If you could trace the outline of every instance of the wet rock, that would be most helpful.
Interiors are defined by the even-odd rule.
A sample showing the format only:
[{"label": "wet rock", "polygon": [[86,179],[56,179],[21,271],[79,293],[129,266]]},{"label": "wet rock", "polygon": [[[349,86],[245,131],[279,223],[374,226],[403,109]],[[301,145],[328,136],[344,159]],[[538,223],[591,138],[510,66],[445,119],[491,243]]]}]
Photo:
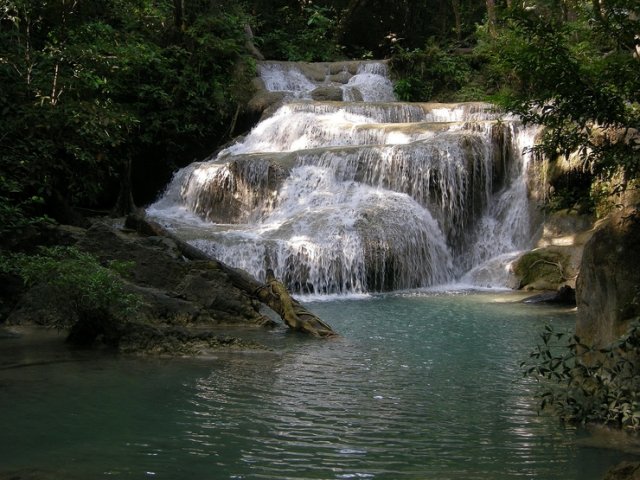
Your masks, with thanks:
[{"label": "wet rock", "polygon": [[271,92],[263,89],[257,91],[248,103],[247,108],[248,112],[252,115],[255,120],[259,119],[262,115],[267,116],[273,113],[275,110],[281,103],[285,97],[285,92]]},{"label": "wet rock", "polygon": [[[295,161],[294,157],[286,154],[276,154],[236,156],[234,160],[222,166],[216,165],[216,173],[211,174],[211,164],[205,163],[196,166],[185,185],[189,189],[193,190],[189,204],[194,213],[214,223],[245,223],[249,221],[254,210],[267,211],[275,200],[275,194],[289,175]],[[223,173],[217,173],[218,166]],[[200,179],[206,177],[206,182]]]},{"label": "wet rock", "polygon": [[311,95],[312,99],[318,101],[343,101],[343,92],[341,88],[332,86],[321,86],[311,91]]},{"label": "wet rock", "polygon": [[343,84],[347,84],[352,77],[352,74],[345,70],[342,70],[336,74],[329,76],[328,79],[331,82]]},{"label": "wet rock", "polygon": [[126,333],[121,337],[118,346],[118,350],[123,353],[129,353],[151,355],[185,356],[202,355],[213,351],[228,350],[270,350],[258,342],[244,340],[237,337],[226,335],[221,335],[211,331],[196,331],[179,327],[163,327],[146,324],[132,324],[126,329]]},{"label": "wet rock", "polygon": [[361,102],[364,100],[362,92],[357,88],[351,85],[348,89],[348,96],[350,101],[357,102]]},{"label": "wet rock", "polygon": [[537,248],[523,255],[513,263],[513,268],[519,282],[518,288],[526,290],[549,290],[556,291],[566,285],[574,289],[576,285],[576,279],[579,271],[584,247],[593,234],[593,217],[585,215],[581,215],[572,211],[564,210],[551,214],[546,218],[537,243]]},{"label": "wet rock", "polygon": [[572,306],[576,306],[575,290],[568,285],[564,285],[554,292],[544,292],[527,298],[523,300],[524,303],[535,304],[550,304]]}]

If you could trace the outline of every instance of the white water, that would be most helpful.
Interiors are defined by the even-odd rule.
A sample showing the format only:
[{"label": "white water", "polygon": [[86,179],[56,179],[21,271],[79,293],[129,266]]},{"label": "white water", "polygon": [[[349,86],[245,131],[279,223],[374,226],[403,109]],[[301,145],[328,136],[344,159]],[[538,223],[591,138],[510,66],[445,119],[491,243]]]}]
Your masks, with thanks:
[{"label": "white water", "polygon": [[318,294],[349,293],[426,287],[462,281],[484,287],[509,287],[508,262],[513,253],[531,246],[531,225],[526,183],[527,157],[519,153],[533,142],[534,130],[522,128],[514,118],[501,118],[490,105],[478,103],[458,104],[407,104],[393,101],[385,64],[366,63],[353,74],[339,72],[343,81],[344,102],[317,102],[305,100],[313,89],[335,77],[327,65],[324,80],[307,78],[294,64],[267,64],[260,69],[267,89],[288,92],[291,100],[255,127],[248,136],[220,153],[214,160],[193,164],[178,172],[162,198],[148,209],[148,213],[221,261],[244,269],[261,279],[269,267],[295,291]]},{"label": "white water", "polygon": [[[363,101],[367,102],[386,101],[395,101],[393,86],[388,76],[386,64],[379,62],[361,62],[356,65],[353,61],[342,64],[313,64],[309,73],[312,77],[305,75],[300,64],[279,62],[263,62],[259,67],[260,76],[267,91],[284,92],[287,97],[309,99],[313,90],[318,87],[325,86],[337,87],[342,91],[343,101]],[[348,70],[356,68],[353,74]]]}]

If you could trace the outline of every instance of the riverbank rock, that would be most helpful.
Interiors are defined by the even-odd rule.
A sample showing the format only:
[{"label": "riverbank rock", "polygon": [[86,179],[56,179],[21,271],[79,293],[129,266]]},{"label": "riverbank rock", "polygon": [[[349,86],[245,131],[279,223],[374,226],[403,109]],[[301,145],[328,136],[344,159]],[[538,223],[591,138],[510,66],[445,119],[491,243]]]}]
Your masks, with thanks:
[{"label": "riverbank rock", "polygon": [[543,292],[534,295],[523,300],[523,303],[534,304],[549,304],[558,305],[575,306],[576,304],[575,290],[571,287],[565,284],[556,291]]},{"label": "riverbank rock", "polygon": [[250,341],[234,336],[219,334],[210,330],[204,330],[200,331],[182,327],[155,326],[147,323],[132,323],[126,329],[118,343],[119,352],[128,353],[167,356],[193,356],[212,353],[221,350],[269,350],[265,346],[254,341]]},{"label": "riverbank rock", "polygon": [[172,239],[160,237],[139,237],[135,234],[121,232],[102,223],[98,223],[88,229],[83,239],[77,244],[79,248],[95,255],[103,262],[114,260],[134,262],[134,267],[131,271],[131,281],[135,286],[134,291],[147,300],[145,314],[149,320],[182,325],[191,323],[228,324],[243,322],[262,323],[265,319],[260,313],[259,303],[231,283],[226,274],[214,263],[202,261],[185,261]]},{"label": "riverbank rock", "polygon": [[[192,355],[200,352],[219,349],[258,348],[257,344],[219,335],[220,327],[253,325],[272,325],[273,321],[261,313],[261,304],[248,293],[234,285],[217,262],[186,260],[171,239],[162,237],[143,237],[129,231],[116,228],[97,221],[89,228],[75,234],[73,246],[94,255],[105,265],[114,260],[129,262],[133,265],[124,280],[126,293],[134,293],[140,301],[139,307],[131,317],[122,322],[104,325],[103,321],[91,322],[88,331],[77,323],[71,330],[69,339],[79,345],[96,338],[127,353],[145,353],[169,355]],[[6,318],[6,323],[13,325],[58,325],[71,322],[57,317],[74,314],[55,297],[56,291],[44,285],[37,285],[21,293]]]},{"label": "riverbank rock", "polygon": [[640,480],[640,462],[624,462],[610,469],[605,475],[604,480]]},{"label": "riverbank rock", "polygon": [[575,290],[578,274],[585,245],[594,233],[592,217],[567,210],[563,210],[552,214],[545,220],[540,238],[535,249],[525,253],[513,262],[512,268],[518,280],[518,288],[525,290],[543,290],[560,292],[565,286]]},{"label": "riverbank rock", "polygon": [[577,301],[578,311],[576,327],[576,333],[584,343],[596,346],[608,345],[626,332],[631,321],[640,315],[640,248],[640,210],[636,207],[626,207],[608,217],[596,230],[584,249],[577,285]]}]

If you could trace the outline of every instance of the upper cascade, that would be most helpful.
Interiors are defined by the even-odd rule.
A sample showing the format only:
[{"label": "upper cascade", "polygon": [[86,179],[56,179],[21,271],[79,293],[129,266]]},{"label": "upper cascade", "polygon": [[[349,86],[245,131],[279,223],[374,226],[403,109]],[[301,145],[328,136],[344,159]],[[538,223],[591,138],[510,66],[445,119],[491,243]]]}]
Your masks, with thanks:
[{"label": "upper cascade", "polygon": [[533,144],[536,128],[524,128],[516,118],[508,118],[487,103],[436,104],[396,102],[385,62],[294,63],[264,62],[258,65],[264,89],[282,94],[282,104],[247,135],[208,160],[191,164],[178,172],[164,194],[147,212],[195,245],[231,265],[244,269],[262,280],[269,268],[295,292],[323,294],[354,293],[427,287],[460,281],[497,288],[508,284],[508,273],[493,260],[530,246],[533,226],[526,182],[528,155],[522,153]]},{"label": "upper cascade", "polygon": [[347,62],[319,63],[291,62],[259,62],[258,69],[265,90],[272,92],[283,92],[287,97],[313,99],[328,99],[350,101],[381,102],[396,101],[392,83],[389,78],[386,63],[375,61],[351,61]]}]

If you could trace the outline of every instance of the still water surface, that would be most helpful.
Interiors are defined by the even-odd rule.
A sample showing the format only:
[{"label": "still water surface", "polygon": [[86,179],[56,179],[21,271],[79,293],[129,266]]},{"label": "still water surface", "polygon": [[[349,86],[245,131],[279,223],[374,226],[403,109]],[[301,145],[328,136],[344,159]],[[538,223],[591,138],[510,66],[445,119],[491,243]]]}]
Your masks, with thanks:
[{"label": "still water surface", "polygon": [[554,418],[536,415],[535,384],[522,377],[519,364],[537,342],[537,337],[546,321],[568,330],[575,320],[571,311],[516,303],[513,297],[493,293],[457,294],[430,293],[395,295],[308,303],[309,307],[342,334],[338,340],[308,339],[281,329],[253,334],[273,348],[273,352],[222,354],[207,359],[145,359],[63,351],[44,339],[36,350],[23,339],[0,339],[0,471],[36,469],[49,478],[210,480],[219,479],[520,479],[601,479],[605,470],[625,457],[617,451],[579,446],[578,440],[586,433],[560,426]]}]

